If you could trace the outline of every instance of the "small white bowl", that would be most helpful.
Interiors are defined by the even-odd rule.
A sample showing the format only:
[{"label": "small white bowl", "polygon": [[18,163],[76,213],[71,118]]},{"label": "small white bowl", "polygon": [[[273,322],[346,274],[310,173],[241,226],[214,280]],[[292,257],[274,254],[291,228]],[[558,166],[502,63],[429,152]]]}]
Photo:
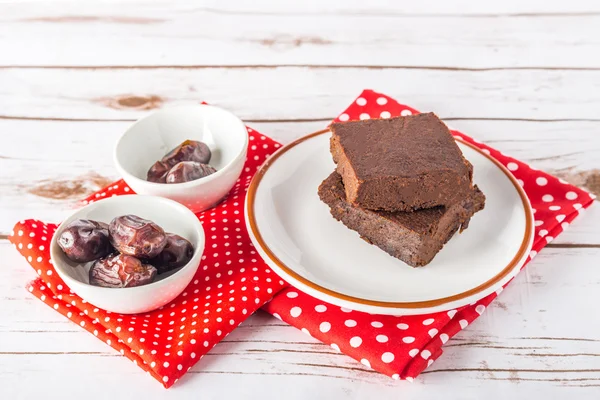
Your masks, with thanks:
[{"label": "small white bowl", "polygon": [[[114,161],[119,172],[125,181],[136,193],[165,197],[181,203],[195,212],[203,211],[217,204],[232,188],[241,174],[246,157],[248,145],[248,134],[243,122],[230,112],[214,106],[196,104],[168,107],[155,112],[137,121],[124,133],[117,143],[114,153]],[[201,141],[207,144],[213,154],[209,163],[218,170],[215,174],[193,181],[176,184],[165,184],[146,181],[148,169],[170,151],[187,139]]]},{"label": "small white bowl", "polygon": [[[205,244],[205,237],[202,225],[198,219],[190,210],[178,203],[167,199],[151,196],[127,195],[100,200],[78,210],[60,225],[53,236],[50,249],[51,257],[55,270],[73,292],[91,304],[108,311],[125,314],[133,314],[147,312],[158,308],[170,302],[184,290],[193,278],[198,268]],[[58,245],[57,239],[68,224],[77,219],[89,219],[109,223],[113,218],[127,214],[134,214],[155,222],[167,232],[178,234],[191,242],[194,248],[194,254],[189,263],[171,273],[158,275],[156,281],[147,285],[128,288],[108,288],[89,285],[89,269],[93,263],[80,264],[69,260]]]}]

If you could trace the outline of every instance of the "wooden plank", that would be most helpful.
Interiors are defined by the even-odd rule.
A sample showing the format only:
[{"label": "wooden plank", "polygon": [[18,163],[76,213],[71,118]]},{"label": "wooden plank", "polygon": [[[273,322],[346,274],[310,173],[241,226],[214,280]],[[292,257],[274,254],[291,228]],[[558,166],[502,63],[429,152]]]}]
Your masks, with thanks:
[{"label": "wooden plank", "polygon": [[85,4],[69,3],[60,7],[44,3],[32,8],[25,4],[0,5],[0,65],[92,66],[115,65],[263,65],[267,64],[417,66],[466,68],[512,68],[517,67],[600,68],[600,61],[595,40],[600,31],[600,15],[597,4],[583,1],[577,5],[544,4],[537,2],[532,7],[514,2],[494,6],[440,5],[436,2],[399,7],[389,2],[358,2],[326,4],[314,1],[291,7],[281,5],[272,0],[256,5],[222,5],[218,2],[202,6],[179,2],[120,4]]},{"label": "wooden plank", "polygon": [[[600,270],[594,268],[600,249],[545,249],[511,285],[477,322],[448,343],[444,355],[412,385],[396,382],[365,369],[362,365],[263,313],[253,316],[208,354],[174,390],[180,393],[229,393],[221,377],[235,375],[236,385],[247,380],[249,390],[260,392],[260,384],[275,387],[286,383],[295,384],[297,399],[314,394],[309,386],[318,385],[320,393],[330,391],[340,397],[345,393],[355,399],[363,390],[397,396],[398,391],[422,398],[437,398],[447,389],[448,381],[468,382],[473,394],[484,384],[491,384],[516,394],[528,390],[556,395],[560,393],[578,393],[586,398],[600,383],[600,342],[594,333],[599,328],[597,320],[589,317],[594,311],[594,304],[588,300],[597,293],[600,282]],[[59,324],[64,318],[36,300],[29,303],[24,301],[30,294],[19,288],[26,268],[22,259],[5,244],[0,244],[1,263],[0,270],[0,293],[7,294],[17,306],[18,313],[7,312],[15,306],[0,308],[0,382],[12,395],[10,382],[15,379],[15,365],[19,365],[19,374],[24,374],[45,387],[68,376],[78,385],[65,385],[60,395],[76,395],[101,380],[107,388],[106,396],[112,394],[112,388],[135,384],[151,398],[161,392],[142,372],[92,336],[67,322],[68,329]],[[28,388],[19,386],[19,394],[27,398]],[[23,324],[30,317],[30,325]]]},{"label": "wooden plank", "polygon": [[[20,120],[0,120],[0,138],[3,144],[0,150],[0,210],[0,235],[8,234],[17,219],[34,218],[57,222],[70,213],[77,200],[118,178],[112,163],[112,147],[120,135],[131,123],[114,121],[94,122]],[[534,167],[556,173],[566,179],[590,189],[600,196],[598,164],[600,149],[595,145],[596,141],[598,122],[576,121],[554,122],[494,121],[463,120],[450,122],[452,126],[496,147],[505,153],[531,163]],[[594,207],[587,212],[586,217],[575,222],[553,243],[600,244],[600,207]],[[253,127],[283,143],[287,143],[303,135],[321,129],[326,125],[325,121],[310,122],[270,123],[266,122],[250,123]],[[9,140],[16,132],[20,140]]]},{"label": "wooden plank", "polygon": [[203,100],[230,109],[244,119],[265,121],[282,120],[328,120],[340,113],[365,87],[374,88],[424,111],[434,110],[443,118],[450,119],[587,120],[598,121],[595,93],[600,92],[600,70],[596,71],[462,71],[411,69],[354,69],[280,67],[276,68],[206,69],[131,69],[109,70],[27,69],[0,69],[1,105],[0,118],[29,118],[95,120],[133,120],[157,107]]}]

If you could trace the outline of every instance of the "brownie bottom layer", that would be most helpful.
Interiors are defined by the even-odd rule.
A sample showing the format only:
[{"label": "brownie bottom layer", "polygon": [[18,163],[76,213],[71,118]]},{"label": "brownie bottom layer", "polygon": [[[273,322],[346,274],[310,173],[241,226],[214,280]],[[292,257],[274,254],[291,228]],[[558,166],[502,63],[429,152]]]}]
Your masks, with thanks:
[{"label": "brownie bottom layer", "polygon": [[392,212],[368,210],[355,206],[346,200],[345,191],[341,177],[338,173],[334,172],[319,186],[319,195],[322,201],[329,206],[332,216],[343,223],[349,228],[357,232],[367,242],[377,246],[387,253],[414,267],[426,266],[457,231],[466,229],[471,217],[477,212],[484,208],[485,197],[478,187],[474,187],[472,192],[462,200],[449,207],[438,207],[410,212]]}]

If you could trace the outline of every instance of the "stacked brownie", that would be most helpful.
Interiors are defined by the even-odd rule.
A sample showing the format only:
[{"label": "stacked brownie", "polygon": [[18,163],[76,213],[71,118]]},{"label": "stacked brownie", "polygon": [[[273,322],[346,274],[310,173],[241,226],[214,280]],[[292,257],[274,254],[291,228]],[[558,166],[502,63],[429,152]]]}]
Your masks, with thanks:
[{"label": "stacked brownie", "polygon": [[432,113],[387,119],[377,119],[331,124],[330,149],[337,169],[319,186],[319,196],[330,208],[332,216],[360,234],[361,238],[414,267],[424,266],[430,262],[456,231],[466,229],[471,217],[484,207],[485,197],[478,187],[472,183],[473,167],[464,157],[445,124]]}]

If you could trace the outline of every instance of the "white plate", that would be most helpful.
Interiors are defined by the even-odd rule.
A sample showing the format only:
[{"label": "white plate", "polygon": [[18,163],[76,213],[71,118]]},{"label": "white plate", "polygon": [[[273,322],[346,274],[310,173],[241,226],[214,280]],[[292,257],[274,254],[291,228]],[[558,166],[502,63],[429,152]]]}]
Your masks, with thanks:
[{"label": "white plate", "polygon": [[457,142],[464,155],[474,165],[474,181],[486,196],[486,207],[472,218],[468,229],[452,238],[429,265],[421,268],[413,268],[362,240],[357,233],[347,228],[330,215],[328,206],[321,202],[317,193],[318,186],[335,168],[329,150],[329,131],[322,131],[305,137],[281,149],[269,159],[253,179],[246,200],[246,221],[252,240],[260,255],[275,271],[292,285],[321,300],[343,307],[371,313],[394,315],[412,315],[448,310],[474,302],[498,289],[516,275],[525,261],[531,248],[533,237],[532,211],[526,195],[513,176],[499,163],[475,147],[459,140]]}]

